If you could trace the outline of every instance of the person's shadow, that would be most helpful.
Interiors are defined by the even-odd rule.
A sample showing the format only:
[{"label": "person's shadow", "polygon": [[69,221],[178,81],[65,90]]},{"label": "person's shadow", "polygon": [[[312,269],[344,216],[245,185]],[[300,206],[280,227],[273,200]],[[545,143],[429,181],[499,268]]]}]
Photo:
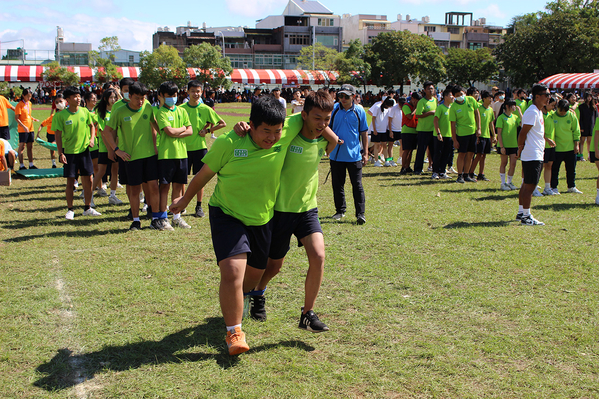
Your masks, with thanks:
[{"label": "person's shadow", "polygon": [[[233,367],[239,362],[239,356],[229,356],[224,340],[224,327],[223,318],[206,318],[206,323],[193,327],[187,328],[165,337],[159,341],[144,341],[118,346],[109,346],[95,352],[73,355],[72,351],[67,348],[59,349],[54,357],[47,362],[37,367],[36,371],[46,375],[35,381],[34,385],[49,391],[55,391],[69,388],[94,378],[97,373],[108,371],[124,371],[137,368],[147,364],[176,363],[202,361],[212,359],[223,368]],[[296,347],[306,351],[311,351],[315,349],[300,340],[291,340],[249,348],[249,353],[262,351],[281,346],[290,347]],[[179,352],[194,347],[203,347],[212,348],[212,353],[191,352],[185,353]]]}]

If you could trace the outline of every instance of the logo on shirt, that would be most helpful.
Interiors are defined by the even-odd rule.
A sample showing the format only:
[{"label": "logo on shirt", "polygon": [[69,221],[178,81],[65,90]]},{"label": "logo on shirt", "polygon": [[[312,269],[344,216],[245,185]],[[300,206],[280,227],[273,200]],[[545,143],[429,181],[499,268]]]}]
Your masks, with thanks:
[{"label": "logo on shirt", "polygon": [[248,157],[248,150],[246,149],[235,149],[234,152],[234,157]]},{"label": "logo on shirt", "polygon": [[104,119],[107,121],[111,120],[110,119],[110,116],[108,116]]},{"label": "logo on shirt", "polygon": [[147,114],[143,114],[142,118],[145,120],[148,119],[148,115]]},{"label": "logo on shirt", "polygon": [[277,153],[281,151],[281,145],[278,145],[273,147],[273,152],[276,152]]},{"label": "logo on shirt", "polygon": [[567,120],[567,124],[571,124],[571,121],[569,120]]},{"label": "logo on shirt", "polygon": [[80,121],[83,122],[85,121],[84,117],[80,117]]},{"label": "logo on shirt", "polygon": [[291,153],[302,154],[303,152],[303,147],[292,145],[290,147],[290,151]]},{"label": "logo on shirt", "polygon": [[73,121],[71,120],[66,120],[65,123],[65,125],[72,125]]},{"label": "logo on shirt", "polygon": [[170,121],[174,121],[174,117],[173,116],[169,116],[168,119]]},{"label": "logo on shirt", "polygon": [[461,109],[457,109],[456,112],[457,113],[459,113],[463,111]]},{"label": "logo on shirt", "polygon": [[125,117],[124,116],[124,121],[127,122],[131,122],[132,120],[133,119],[129,116]]}]

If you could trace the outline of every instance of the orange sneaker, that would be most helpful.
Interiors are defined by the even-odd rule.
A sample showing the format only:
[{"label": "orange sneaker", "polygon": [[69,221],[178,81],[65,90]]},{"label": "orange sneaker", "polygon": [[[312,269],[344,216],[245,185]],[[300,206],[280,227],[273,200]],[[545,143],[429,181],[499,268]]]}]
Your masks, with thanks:
[{"label": "orange sneaker", "polygon": [[245,352],[249,350],[249,347],[246,342],[245,337],[245,333],[241,331],[241,327],[236,327],[233,333],[229,331],[227,332],[226,341],[229,351],[229,355],[237,355]]}]

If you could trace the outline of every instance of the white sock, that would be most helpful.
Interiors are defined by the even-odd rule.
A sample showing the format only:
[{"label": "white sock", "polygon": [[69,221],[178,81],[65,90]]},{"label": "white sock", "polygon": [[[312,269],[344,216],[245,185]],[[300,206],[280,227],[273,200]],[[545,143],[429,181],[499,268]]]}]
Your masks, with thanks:
[{"label": "white sock", "polygon": [[33,162],[29,162],[29,166],[31,167],[35,165],[34,164]]},{"label": "white sock", "polygon": [[551,183],[545,183],[545,189],[551,190],[549,189],[551,189],[550,184]]},{"label": "white sock", "polygon": [[138,217],[134,218],[133,221],[135,221],[140,222],[140,218]]},{"label": "white sock", "polygon": [[599,198],[599,187],[597,190],[597,198]]},{"label": "white sock", "polygon": [[52,165],[56,165],[56,163],[54,159],[52,159]]},{"label": "white sock", "polygon": [[177,220],[180,219],[181,215],[179,212],[178,214],[174,214],[173,216],[173,220]]},{"label": "white sock", "polygon": [[230,331],[233,332],[237,326],[238,327],[241,329],[242,324],[237,324],[239,325],[230,326],[226,326],[227,333],[228,332]]},{"label": "white sock", "polygon": [[20,163],[20,168],[24,168],[24,163]]},{"label": "white sock", "polygon": [[500,176],[502,184],[505,184],[506,182],[506,174],[504,173],[500,173]]},{"label": "white sock", "polygon": [[514,176],[509,176],[508,174],[507,178],[507,182],[508,184],[512,183],[513,177]]},{"label": "white sock", "polygon": [[519,208],[518,213],[523,213],[523,209],[524,210],[522,205],[519,205]]},{"label": "white sock", "polygon": [[529,216],[530,214],[530,208],[528,209],[523,209],[523,216]]},{"label": "white sock", "polygon": [[116,190],[110,190],[110,196],[116,196]]}]

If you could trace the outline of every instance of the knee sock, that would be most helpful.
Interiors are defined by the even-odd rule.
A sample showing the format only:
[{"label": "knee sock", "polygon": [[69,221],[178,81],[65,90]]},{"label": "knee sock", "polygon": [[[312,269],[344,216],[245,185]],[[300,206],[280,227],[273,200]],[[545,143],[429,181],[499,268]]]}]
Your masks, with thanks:
[{"label": "knee sock", "polygon": [[506,184],[506,174],[504,173],[500,173],[501,182],[502,184]]}]

